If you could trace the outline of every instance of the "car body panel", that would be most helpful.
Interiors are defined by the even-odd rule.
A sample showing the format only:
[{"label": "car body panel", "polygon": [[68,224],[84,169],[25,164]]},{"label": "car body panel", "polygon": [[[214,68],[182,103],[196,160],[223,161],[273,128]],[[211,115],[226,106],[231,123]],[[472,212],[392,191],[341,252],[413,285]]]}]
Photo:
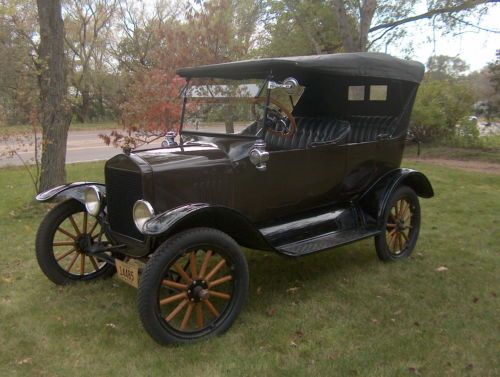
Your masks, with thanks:
[{"label": "car body panel", "polygon": [[42,202],[46,202],[59,201],[69,199],[75,199],[84,204],[84,191],[87,187],[91,186],[95,186],[101,194],[106,195],[106,188],[104,184],[95,182],[74,182],[72,183],[58,186],[44,192],[40,193],[36,196],[36,200]]}]

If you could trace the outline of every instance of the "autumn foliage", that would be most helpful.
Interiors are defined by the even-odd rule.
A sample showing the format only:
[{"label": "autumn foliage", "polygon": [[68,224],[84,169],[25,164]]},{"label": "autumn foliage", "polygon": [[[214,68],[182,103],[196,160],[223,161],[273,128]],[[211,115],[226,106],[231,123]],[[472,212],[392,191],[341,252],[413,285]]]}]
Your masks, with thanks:
[{"label": "autumn foliage", "polygon": [[184,20],[173,19],[169,22],[159,24],[154,31],[154,39],[156,43],[149,55],[154,68],[139,67],[129,74],[130,81],[127,86],[126,98],[121,107],[121,122],[125,131],[101,136],[106,143],[122,146],[136,147],[141,144],[161,137],[166,131],[178,129],[182,106],[179,94],[186,81],[175,73],[178,68],[188,66],[217,63],[239,58],[244,54],[243,38],[239,38],[231,21],[231,13],[232,2],[227,0],[217,0],[203,4],[201,9],[188,8]]}]

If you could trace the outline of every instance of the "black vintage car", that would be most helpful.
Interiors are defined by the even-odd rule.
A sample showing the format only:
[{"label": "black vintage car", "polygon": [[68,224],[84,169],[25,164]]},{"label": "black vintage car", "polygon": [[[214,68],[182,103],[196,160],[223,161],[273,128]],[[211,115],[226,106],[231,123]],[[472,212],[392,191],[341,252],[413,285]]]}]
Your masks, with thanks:
[{"label": "black vintage car", "polygon": [[385,262],[407,257],[415,249],[421,221],[418,197],[433,197],[432,185],[421,172],[400,167],[412,106],[425,69],[421,64],[374,52],[252,60],[179,69],[177,74],[185,79],[179,134],[169,133],[160,148],[122,153],[108,160],[105,166],[105,183],[78,182],[54,188],[37,196],[38,201],[64,200],[52,209],[41,223],[36,240],[36,255],[42,271],[56,284],[90,280],[114,274],[138,288],[138,311],[145,330],[160,344],[181,343],[224,332],[229,328],[242,308],[248,289],[248,267],[240,246],[274,252],[290,257],[299,257],[373,236],[378,257]]}]

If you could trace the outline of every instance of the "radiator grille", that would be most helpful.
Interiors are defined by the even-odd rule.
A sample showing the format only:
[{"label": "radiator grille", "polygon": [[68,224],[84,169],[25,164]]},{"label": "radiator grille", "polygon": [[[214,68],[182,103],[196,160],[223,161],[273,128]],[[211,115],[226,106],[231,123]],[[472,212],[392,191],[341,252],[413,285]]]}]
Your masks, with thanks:
[{"label": "radiator grille", "polygon": [[143,240],[144,236],[138,231],[134,223],[132,215],[132,209],[135,202],[143,197],[141,173],[137,171],[130,171],[119,169],[114,169],[111,167],[107,167],[105,173],[107,207],[108,219],[112,230],[136,239]]}]

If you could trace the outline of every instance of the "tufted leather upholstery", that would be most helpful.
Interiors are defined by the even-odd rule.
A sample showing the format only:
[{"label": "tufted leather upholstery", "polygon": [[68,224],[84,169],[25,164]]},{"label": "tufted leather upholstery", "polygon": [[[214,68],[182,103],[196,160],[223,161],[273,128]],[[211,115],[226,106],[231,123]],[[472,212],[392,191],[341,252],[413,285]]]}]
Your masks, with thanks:
[{"label": "tufted leather upholstery", "polygon": [[310,147],[311,143],[329,141],[338,138],[350,125],[350,131],[347,136],[346,143],[356,143],[376,141],[378,135],[385,134],[390,135],[394,132],[396,125],[396,117],[392,116],[347,116],[349,117],[334,118],[296,117],[297,131],[291,136],[278,135],[268,132],[266,135],[266,143],[269,150],[305,149]]},{"label": "tufted leather upholstery", "polygon": [[340,118],[343,120],[349,122],[351,126],[351,130],[347,138],[347,143],[357,143],[375,141],[380,134],[386,134],[390,135],[394,132],[396,125],[396,117],[392,116],[351,116]]},{"label": "tufted leather upholstery", "polygon": [[334,140],[338,137],[349,127],[349,123],[340,119],[332,118],[295,117],[297,127],[296,132],[292,135],[288,137],[283,135],[278,135],[268,132],[266,135],[266,142],[268,149],[273,150],[304,149],[310,147],[311,143]]}]

